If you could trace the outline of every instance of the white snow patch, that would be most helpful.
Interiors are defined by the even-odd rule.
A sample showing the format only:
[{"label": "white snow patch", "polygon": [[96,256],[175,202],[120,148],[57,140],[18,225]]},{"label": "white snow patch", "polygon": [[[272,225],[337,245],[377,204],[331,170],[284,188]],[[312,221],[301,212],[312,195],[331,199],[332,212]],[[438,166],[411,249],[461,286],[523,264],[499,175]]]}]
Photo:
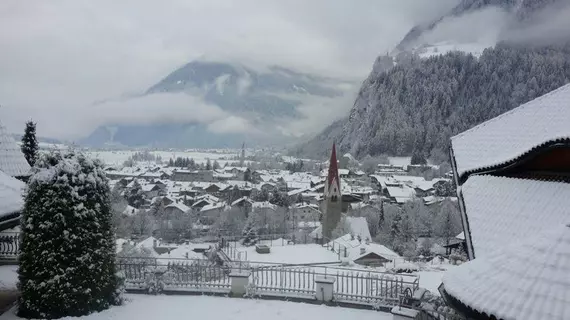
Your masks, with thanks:
[{"label": "white snow patch", "polygon": [[[362,310],[292,302],[201,296],[176,296],[126,295],[129,300],[124,306],[114,307],[101,312],[78,318],[61,318],[70,319],[100,320],[104,319],[139,320],[153,320],[160,319],[179,320],[188,319],[189,315],[197,319],[210,319],[214,320],[223,319],[241,320],[262,319],[280,320],[303,319],[316,319],[339,320],[353,319],[366,320],[392,320],[392,314],[368,310]],[[16,309],[14,308],[2,317],[7,320],[21,319],[15,316]]]}]

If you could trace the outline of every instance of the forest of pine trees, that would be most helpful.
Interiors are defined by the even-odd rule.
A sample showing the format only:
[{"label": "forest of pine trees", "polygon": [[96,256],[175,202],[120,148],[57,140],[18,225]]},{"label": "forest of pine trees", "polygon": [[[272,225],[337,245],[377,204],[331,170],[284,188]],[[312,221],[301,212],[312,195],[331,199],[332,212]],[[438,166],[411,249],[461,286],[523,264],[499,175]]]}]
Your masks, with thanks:
[{"label": "forest of pine trees", "polygon": [[296,150],[298,154],[323,156],[328,145],[322,142],[337,139],[342,152],[348,152],[360,158],[370,155],[411,155],[416,152],[437,162],[446,160],[450,137],[570,82],[570,46],[548,47],[526,47],[504,44],[500,44],[493,48],[486,49],[480,58],[462,52],[454,52],[425,59],[414,58],[409,64],[399,65],[386,72],[374,73],[364,81],[348,119],[326,129],[324,133]]}]

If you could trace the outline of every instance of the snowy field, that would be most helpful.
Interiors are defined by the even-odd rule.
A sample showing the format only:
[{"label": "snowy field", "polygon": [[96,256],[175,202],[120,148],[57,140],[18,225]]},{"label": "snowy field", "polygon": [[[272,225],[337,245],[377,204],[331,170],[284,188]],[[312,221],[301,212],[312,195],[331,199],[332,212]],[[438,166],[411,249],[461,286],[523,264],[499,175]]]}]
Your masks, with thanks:
[{"label": "snowy field", "polygon": [[[340,320],[352,319],[367,320],[392,320],[392,314],[368,310],[361,310],[293,302],[258,300],[219,297],[197,296],[174,296],[126,295],[129,300],[126,305],[112,308],[104,311],[79,318],[62,318],[66,319],[75,319],[98,320],[108,319],[125,320],[155,320],[160,319],[177,320],[192,318],[196,319],[223,320],[229,319],[236,320],[248,320],[257,319],[280,320],[315,319]],[[3,315],[1,319],[20,319],[15,314],[15,308]]]},{"label": "snowy field", "polygon": [[[208,158],[212,161],[217,160],[221,166],[224,166],[226,162],[236,162],[235,157],[237,157],[240,151],[238,150],[230,150],[225,149],[221,150],[216,150],[208,151],[204,150],[188,151],[151,151],[150,153],[161,157],[163,161],[169,161],[167,159],[180,157],[185,158],[192,158],[197,163],[206,163]],[[134,150],[118,150],[114,151],[91,151],[85,152],[88,154],[103,161],[108,165],[122,165],[131,156],[138,151]]]},{"label": "snowy field", "polygon": [[255,251],[255,246],[238,248],[238,251],[247,252],[247,260],[252,262],[269,263],[292,264],[325,263],[340,262],[337,254],[325,249],[321,246],[316,244],[301,244],[299,245],[288,245],[282,246],[278,245],[270,247],[271,253],[267,254],[260,254]]},{"label": "snowy field", "polygon": [[404,166],[402,167],[407,168],[408,165],[410,165],[411,159],[411,157],[388,157],[388,161],[389,161],[391,165],[400,166]]}]

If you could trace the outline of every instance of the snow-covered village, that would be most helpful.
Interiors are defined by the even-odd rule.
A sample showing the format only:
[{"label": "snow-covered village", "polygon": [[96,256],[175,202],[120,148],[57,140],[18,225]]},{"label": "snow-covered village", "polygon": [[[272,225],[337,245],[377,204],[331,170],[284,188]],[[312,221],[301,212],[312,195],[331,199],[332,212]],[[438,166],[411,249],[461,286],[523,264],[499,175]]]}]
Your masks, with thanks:
[{"label": "snow-covered village", "polygon": [[189,318],[231,319],[496,320],[570,320],[570,66],[570,4],[563,0],[482,1],[470,0],[386,0],[346,5],[343,1],[281,2],[179,1],[163,4],[150,0],[88,3],[56,0],[49,5],[33,1],[28,4],[10,0],[0,3],[0,71],[0,319],[184,319]]}]

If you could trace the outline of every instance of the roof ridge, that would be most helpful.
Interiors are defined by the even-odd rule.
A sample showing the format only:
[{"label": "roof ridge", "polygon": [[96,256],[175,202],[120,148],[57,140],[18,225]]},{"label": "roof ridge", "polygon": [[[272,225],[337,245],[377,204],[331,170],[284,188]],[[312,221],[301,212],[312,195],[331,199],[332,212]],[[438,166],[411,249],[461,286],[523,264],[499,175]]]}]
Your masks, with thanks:
[{"label": "roof ridge", "polygon": [[525,181],[532,182],[530,181],[537,182],[543,182],[555,184],[565,184],[563,185],[569,184],[569,183],[562,181],[553,179],[543,178],[533,179],[517,177],[503,176],[499,176],[491,174],[486,173],[484,174],[474,174],[470,176],[473,177],[480,177],[485,178],[490,177],[494,179],[499,179]]},{"label": "roof ridge", "polygon": [[522,104],[515,108],[505,112],[495,117],[481,123],[471,128],[456,135],[451,137],[451,140],[461,137],[481,127],[484,127],[490,123],[492,123],[522,109],[529,107],[529,105],[533,105],[537,102],[549,97],[559,92],[564,90],[562,89],[570,88],[570,82],[569,82],[556,89],[549,92],[534,99]]}]

